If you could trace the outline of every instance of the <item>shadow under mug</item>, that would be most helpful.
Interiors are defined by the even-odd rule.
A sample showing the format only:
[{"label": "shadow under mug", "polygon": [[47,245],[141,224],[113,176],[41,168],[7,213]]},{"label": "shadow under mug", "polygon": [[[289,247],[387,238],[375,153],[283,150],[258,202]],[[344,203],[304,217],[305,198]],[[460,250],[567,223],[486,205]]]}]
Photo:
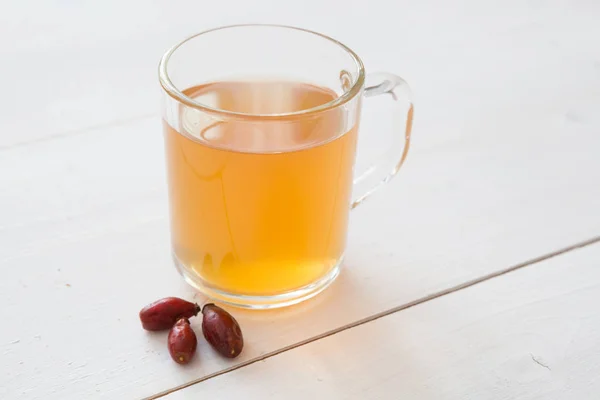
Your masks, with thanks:
[{"label": "shadow under mug", "polygon": [[[163,112],[169,193],[172,248],[175,264],[187,282],[208,296],[232,305],[251,308],[272,308],[294,304],[314,296],[326,288],[338,275],[345,250],[349,211],[396,174],[407,156],[414,110],[409,88],[402,78],[389,73],[365,74],[362,61],[350,48],[327,36],[299,28],[273,25],[238,25],[214,29],[193,36],[169,49],[160,62],[159,77],[163,92]],[[355,155],[362,100],[374,96],[384,96],[395,105],[391,117],[401,121],[385,153],[365,171],[354,173]]]}]

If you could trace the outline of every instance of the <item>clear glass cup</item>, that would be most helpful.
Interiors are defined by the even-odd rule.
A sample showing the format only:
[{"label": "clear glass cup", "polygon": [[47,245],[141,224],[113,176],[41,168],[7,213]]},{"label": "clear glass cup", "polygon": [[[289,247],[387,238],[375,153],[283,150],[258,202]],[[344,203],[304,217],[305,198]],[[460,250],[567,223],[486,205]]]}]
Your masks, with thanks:
[{"label": "clear glass cup", "polygon": [[[299,28],[271,25],[238,25],[213,29],[188,38],[167,51],[160,62],[159,77],[163,92],[163,111],[173,256],[176,266],[187,282],[208,296],[233,305],[251,308],[272,308],[293,304],[309,298],[324,290],[338,275],[345,251],[349,211],[397,173],[404,161],[409,147],[413,110],[408,84],[397,75],[381,73],[366,76],[362,61],[350,48],[327,36]],[[393,103],[394,111],[390,118],[400,117],[401,124],[384,154],[365,171],[355,174],[354,167],[362,98],[383,95]]]}]

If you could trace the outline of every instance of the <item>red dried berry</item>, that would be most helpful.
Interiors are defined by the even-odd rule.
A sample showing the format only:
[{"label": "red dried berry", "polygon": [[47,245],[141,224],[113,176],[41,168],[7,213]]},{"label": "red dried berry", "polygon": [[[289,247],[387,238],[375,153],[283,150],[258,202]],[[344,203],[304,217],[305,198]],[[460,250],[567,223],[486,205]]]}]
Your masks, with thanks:
[{"label": "red dried berry", "polygon": [[197,346],[197,338],[187,318],[182,318],[176,322],[174,326],[171,329],[168,336],[168,346],[169,352],[173,360],[179,364],[185,364],[189,363],[195,353]]},{"label": "red dried berry", "polygon": [[203,316],[202,326],[203,334],[208,343],[218,352],[223,356],[229,358],[235,358],[240,354],[243,348],[243,336],[239,325],[233,316],[223,309],[213,304],[205,304],[202,310]]},{"label": "red dried berry", "polygon": [[190,318],[197,315],[201,309],[197,304],[189,302],[179,298],[173,297],[168,297],[149,304],[140,311],[139,315],[143,328],[150,331],[156,331],[169,329],[181,318]]}]

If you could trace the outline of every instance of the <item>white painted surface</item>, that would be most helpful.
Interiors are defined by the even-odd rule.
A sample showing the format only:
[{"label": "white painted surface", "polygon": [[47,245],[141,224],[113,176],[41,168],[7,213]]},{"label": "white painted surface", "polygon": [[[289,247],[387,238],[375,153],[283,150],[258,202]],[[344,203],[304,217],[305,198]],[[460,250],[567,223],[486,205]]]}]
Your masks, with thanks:
[{"label": "white painted surface", "polygon": [[597,304],[600,287],[600,245],[596,244],[540,263],[515,272],[339,333],[203,382],[166,396],[164,400],[177,400],[205,398],[240,399],[381,399],[492,400],[516,399],[523,400],[595,400],[600,393],[600,340],[600,314],[589,304]]},{"label": "white painted surface", "polygon": [[[366,12],[363,1],[333,2],[312,0],[283,7],[274,1],[222,2],[207,6],[199,2],[79,2],[9,3],[0,14],[0,61],[4,67],[0,79],[0,269],[7,278],[0,281],[0,315],[6,329],[0,330],[0,397],[32,399],[127,399],[148,396],[458,284],[599,235],[600,154],[600,25],[600,3],[589,1],[560,2],[402,1],[391,7],[386,0],[370,1]],[[173,365],[164,347],[165,337],[140,331],[136,314],[143,304],[165,295],[194,296],[176,274],[169,258],[161,131],[158,110],[157,59],[165,48],[185,35],[213,26],[238,22],[274,22],[301,25],[331,34],[357,50],[370,70],[388,69],[400,73],[411,83],[417,95],[414,147],[400,178],[353,213],[346,269],[335,286],[313,301],[281,312],[258,313],[236,312],[249,343],[240,361],[222,361],[202,346],[196,363],[188,369]],[[366,103],[362,145],[371,145],[383,122],[371,117],[375,103]]]}]

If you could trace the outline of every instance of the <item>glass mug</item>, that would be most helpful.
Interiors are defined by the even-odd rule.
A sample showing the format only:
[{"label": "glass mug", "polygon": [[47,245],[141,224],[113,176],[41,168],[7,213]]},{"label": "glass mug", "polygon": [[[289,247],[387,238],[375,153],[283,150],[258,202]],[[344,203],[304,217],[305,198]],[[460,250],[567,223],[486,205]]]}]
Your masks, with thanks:
[{"label": "glass mug", "polygon": [[[159,77],[163,92],[163,111],[173,256],[176,266],[187,282],[208,296],[233,305],[251,308],[272,308],[293,304],[309,298],[324,290],[338,275],[346,244],[349,211],[376,189],[395,175],[406,157],[409,145],[413,111],[409,88],[400,77],[390,74],[370,74],[368,86],[362,61],[352,50],[330,37],[303,29],[273,25],[238,25],[214,29],[189,37],[166,52],[159,65]],[[386,94],[401,116],[402,126],[385,153],[369,170],[355,176],[353,171],[362,99]]]}]

